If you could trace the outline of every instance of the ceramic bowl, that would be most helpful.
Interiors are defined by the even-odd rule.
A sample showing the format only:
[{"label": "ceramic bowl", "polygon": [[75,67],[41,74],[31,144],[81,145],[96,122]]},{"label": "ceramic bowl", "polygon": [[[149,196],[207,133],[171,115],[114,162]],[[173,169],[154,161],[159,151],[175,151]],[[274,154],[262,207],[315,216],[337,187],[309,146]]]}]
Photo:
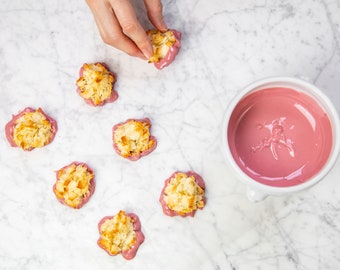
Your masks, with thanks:
[{"label": "ceramic bowl", "polygon": [[252,201],[261,201],[269,195],[281,195],[288,194],[309,188],[321,180],[330,171],[336,160],[339,152],[339,136],[340,132],[338,115],[333,105],[326,95],[314,85],[301,79],[286,77],[271,77],[254,82],[247,86],[234,97],[227,108],[224,116],[222,140],[223,144],[223,152],[227,161],[238,179],[248,186],[248,198]]}]

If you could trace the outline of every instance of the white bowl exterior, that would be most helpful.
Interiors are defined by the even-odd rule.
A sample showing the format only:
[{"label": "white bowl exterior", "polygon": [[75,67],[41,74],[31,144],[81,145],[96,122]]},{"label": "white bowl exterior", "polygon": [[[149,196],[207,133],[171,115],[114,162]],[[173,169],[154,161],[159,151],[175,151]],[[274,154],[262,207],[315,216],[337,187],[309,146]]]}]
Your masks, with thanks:
[{"label": "white bowl exterior", "polygon": [[[303,190],[310,187],[320,181],[330,170],[334,164],[338,156],[340,147],[340,130],[339,117],[333,105],[326,95],[315,86],[307,82],[300,79],[288,77],[270,77],[254,82],[243,89],[240,93],[236,95],[228,106],[225,113],[223,124],[223,132],[222,136],[223,144],[223,151],[228,161],[239,179],[248,186],[248,198],[253,201],[259,201],[267,195],[279,195],[291,193]],[[309,180],[301,184],[289,187],[281,187],[269,186],[261,183],[254,180],[241,170],[234,159],[230,151],[228,141],[228,126],[230,117],[234,109],[240,100],[247,95],[252,92],[270,87],[284,87],[291,88],[298,91],[303,92],[308,94],[318,101],[319,103],[327,113],[331,123],[332,129],[332,138],[333,136],[332,149],[329,158],[321,170]],[[253,196],[249,198],[249,194],[253,194]],[[257,191],[262,195],[258,196]]]}]

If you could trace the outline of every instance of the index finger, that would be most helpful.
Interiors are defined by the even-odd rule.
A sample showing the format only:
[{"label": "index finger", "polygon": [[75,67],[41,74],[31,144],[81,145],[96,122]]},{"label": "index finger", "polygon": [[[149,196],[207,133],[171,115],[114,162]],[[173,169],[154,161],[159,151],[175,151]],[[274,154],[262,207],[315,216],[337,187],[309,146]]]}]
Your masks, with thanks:
[{"label": "index finger", "polygon": [[123,35],[122,30],[112,8],[109,2],[105,1],[90,0],[86,0],[86,1],[92,12],[100,34],[104,42],[116,48],[125,52],[130,55],[139,57],[144,59],[145,57],[133,41],[124,34]]},{"label": "index finger", "polygon": [[145,31],[139,22],[137,18],[133,7],[130,1],[126,0],[110,0],[111,6],[122,29],[123,33],[129,37],[132,40],[148,59],[152,57],[153,53],[153,48],[150,40]]}]

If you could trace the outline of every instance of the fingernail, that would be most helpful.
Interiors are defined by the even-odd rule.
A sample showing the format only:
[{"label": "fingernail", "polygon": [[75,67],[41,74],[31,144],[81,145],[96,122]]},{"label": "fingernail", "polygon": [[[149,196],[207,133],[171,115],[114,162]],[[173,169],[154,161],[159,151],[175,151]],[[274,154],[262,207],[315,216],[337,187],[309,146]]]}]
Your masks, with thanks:
[{"label": "fingernail", "polygon": [[144,56],[148,59],[149,59],[153,56],[153,52],[151,52],[147,50],[146,50],[144,51],[143,52]]},{"label": "fingernail", "polygon": [[167,31],[168,29],[168,28],[164,20],[163,19],[162,17],[160,25],[161,29],[159,30],[163,31]]},{"label": "fingernail", "polygon": [[142,53],[141,52],[136,55],[136,56],[141,59],[144,60],[146,60],[150,58],[146,58],[146,56]]}]

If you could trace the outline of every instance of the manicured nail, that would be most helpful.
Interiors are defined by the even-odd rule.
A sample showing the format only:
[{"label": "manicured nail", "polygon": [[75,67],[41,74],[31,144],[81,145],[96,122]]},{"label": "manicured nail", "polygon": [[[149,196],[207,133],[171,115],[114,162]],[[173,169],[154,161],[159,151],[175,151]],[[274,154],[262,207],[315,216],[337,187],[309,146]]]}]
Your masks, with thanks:
[{"label": "manicured nail", "polygon": [[161,29],[159,30],[163,31],[167,31],[168,29],[168,28],[163,18],[162,18],[160,22],[160,27]]},{"label": "manicured nail", "polygon": [[144,54],[140,52],[141,53],[139,53],[135,56],[141,59],[144,60],[150,59],[145,57],[147,56],[144,55]]},{"label": "manicured nail", "polygon": [[143,53],[146,58],[149,59],[153,56],[153,52],[147,51],[149,50],[144,50]]}]

